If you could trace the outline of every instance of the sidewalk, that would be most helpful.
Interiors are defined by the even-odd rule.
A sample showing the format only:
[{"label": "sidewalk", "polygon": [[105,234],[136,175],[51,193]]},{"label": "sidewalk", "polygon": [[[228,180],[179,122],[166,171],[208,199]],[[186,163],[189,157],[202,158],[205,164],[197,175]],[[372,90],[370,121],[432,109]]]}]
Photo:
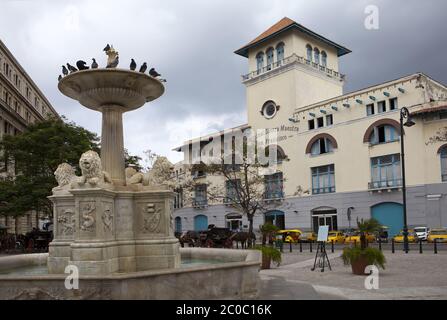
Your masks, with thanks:
[{"label": "sidewalk", "polygon": [[447,253],[431,254],[421,254],[414,252],[408,254],[400,253],[384,253],[387,259],[386,270],[380,270],[379,277],[379,290],[365,290],[364,282],[366,277],[353,275],[350,267],[344,266],[340,257],[341,251],[328,254],[332,267],[332,272],[327,269],[321,273],[319,269],[311,271],[314,261],[314,253],[283,253],[283,259],[284,263],[279,267],[261,271],[262,287],[260,298],[273,299],[281,297],[280,299],[447,299],[447,273],[445,269],[447,262]]}]

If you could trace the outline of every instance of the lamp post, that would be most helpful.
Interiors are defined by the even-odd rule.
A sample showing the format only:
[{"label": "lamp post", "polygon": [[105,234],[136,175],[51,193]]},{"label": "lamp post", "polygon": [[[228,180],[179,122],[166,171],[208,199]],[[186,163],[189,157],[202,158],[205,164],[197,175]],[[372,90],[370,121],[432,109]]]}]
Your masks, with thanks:
[{"label": "lamp post", "polygon": [[411,118],[408,108],[403,107],[400,112],[400,127],[401,149],[402,176],[402,182],[403,204],[403,209],[404,225],[403,229],[404,243],[404,249],[407,254],[409,250],[408,243],[408,233],[407,214],[406,191],[405,163],[404,140],[404,126],[410,127],[416,124]]}]

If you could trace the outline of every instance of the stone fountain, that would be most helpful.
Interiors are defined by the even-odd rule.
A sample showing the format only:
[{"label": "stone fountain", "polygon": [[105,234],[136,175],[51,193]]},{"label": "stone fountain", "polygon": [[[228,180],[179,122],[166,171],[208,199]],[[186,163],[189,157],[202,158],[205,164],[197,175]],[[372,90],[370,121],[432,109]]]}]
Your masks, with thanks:
[{"label": "stone fountain", "polygon": [[[138,184],[127,185],[125,175],[123,133],[123,114],[141,107],[146,103],[159,98],[164,92],[164,87],[161,81],[144,73],[128,70],[112,68],[82,70],[71,73],[59,81],[58,88],[65,95],[77,101],[85,107],[102,113],[101,158],[93,151],[84,153],[80,159],[81,177],[74,177],[68,169],[68,176],[58,179],[59,187],[55,188],[50,198],[54,204],[54,241],[50,244],[48,266],[50,273],[63,273],[68,264],[78,267],[80,274],[87,275],[104,275],[119,272],[131,272],[165,268],[177,268],[180,264],[179,244],[173,233],[173,219],[172,215],[174,194],[167,187],[159,185],[145,186]],[[109,48],[108,55],[113,60],[117,53],[113,48]],[[64,171],[61,167],[61,175],[64,176]]]},{"label": "stone fountain", "polygon": [[[179,241],[174,237],[173,214],[173,204],[174,194],[162,180],[124,168],[123,123],[123,114],[158,98],[165,92],[161,81],[144,73],[116,68],[118,61],[118,52],[108,45],[105,50],[108,56],[107,67],[75,71],[60,80],[58,86],[61,92],[88,108],[102,113],[102,127],[101,156],[91,150],[84,153],[79,162],[82,174],[76,177],[74,168],[66,163],[60,164],[55,173],[58,186],[53,189],[53,195],[49,197],[53,203],[54,238],[49,247],[49,253],[0,257],[0,299],[202,299],[225,298],[231,299],[256,297],[259,287],[258,273],[260,258],[258,251],[196,248],[179,248]],[[69,289],[66,285],[67,269],[79,271],[79,288]],[[34,272],[43,266],[44,273]]]}]

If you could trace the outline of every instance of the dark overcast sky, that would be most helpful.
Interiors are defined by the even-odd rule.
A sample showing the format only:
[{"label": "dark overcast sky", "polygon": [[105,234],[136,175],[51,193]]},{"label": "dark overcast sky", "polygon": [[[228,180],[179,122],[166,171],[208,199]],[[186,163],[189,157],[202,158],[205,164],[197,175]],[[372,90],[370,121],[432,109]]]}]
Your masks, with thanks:
[{"label": "dark overcast sky", "polygon": [[[95,132],[100,132],[100,114],[86,109],[57,92],[57,79],[62,64],[96,57],[100,64],[107,59],[101,50],[106,43],[112,43],[120,53],[120,67],[127,67],[132,56],[139,63],[146,61],[168,79],[165,96],[156,101],[125,115],[125,144],[132,153],[142,155],[143,150],[151,149],[158,153],[168,155],[172,161],[180,160],[180,154],[169,151],[185,139],[246,122],[245,91],[239,76],[247,72],[247,60],[232,53],[285,16],[350,49],[352,53],[341,58],[340,70],[348,76],[345,93],[419,71],[447,84],[446,48],[447,40],[445,23],[447,0],[384,0],[380,1],[346,0],[305,0],[185,0],[103,1],[79,0],[75,1],[53,0],[0,0],[0,37],[39,86],[59,113]],[[364,27],[365,7],[372,4],[379,8],[379,30],[368,30]]]}]

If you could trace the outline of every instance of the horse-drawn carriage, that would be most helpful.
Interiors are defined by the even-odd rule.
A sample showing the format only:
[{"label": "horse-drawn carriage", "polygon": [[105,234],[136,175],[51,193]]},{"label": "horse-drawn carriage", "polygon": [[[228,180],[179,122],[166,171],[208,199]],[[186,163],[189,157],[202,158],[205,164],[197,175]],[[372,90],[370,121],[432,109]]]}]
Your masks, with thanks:
[{"label": "horse-drawn carriage", "polygon": [[200,232],[199,237],[200,245],[201,247],[216,248],[233,248],[233,233],[230,229],[226,228],[222,228],[216,227],[213,225],[208,226],[208,230]]}]

